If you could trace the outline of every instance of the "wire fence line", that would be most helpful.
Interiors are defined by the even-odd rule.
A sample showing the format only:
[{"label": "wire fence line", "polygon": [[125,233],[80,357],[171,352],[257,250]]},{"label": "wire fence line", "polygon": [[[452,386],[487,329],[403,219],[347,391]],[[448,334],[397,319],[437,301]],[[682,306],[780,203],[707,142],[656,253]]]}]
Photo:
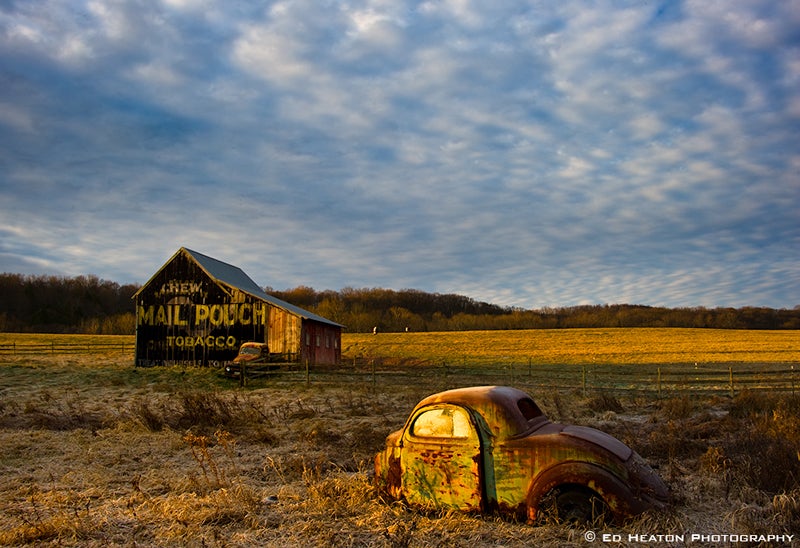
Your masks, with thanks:
[{"label": "wire fence line", "polygon": [[115,342],[93,342],[68,343],[64,342],[30,343],[19,343],[15,342],[5,343],[0,343],[0,355],[20,356],[29,355],[87,354],[132,354],[136,343],[123,341]]},{"label": "wire fence line", "polygon": [[[484,358],[472,364],[467,356],[460,357],[449,363],[437,358],[417,358],[412,362],[388,358],[346,357],[336,366],[314,365],[296,363],[265,371],[251,370],[247,372],[248,384],[349,384],[372,386],[391,384],[427,384],[437,388],[471,384],[511,384],[539,391],[579,391],[586,395],[598,391],[616,394],[638,394],[666,397],[672,394],[712,393],[733,395],[744,390],[788,392],[793,394],[800,389],[800,364],[791,362],[679,364],[538,364],[532,358],[509,360],[508,356],[498,355],[495,360]],[[134,341],[93,341],[84,342],[0,343],[0,356],[44,356],[64,354],[103,354],[133,360]],[[219,364],[220,372],[224,371],[224,364]]]},{"label": "wire fence line", "polygon": [[639,395],[658,398],[689,394],[713,394],[733,396],[745,390],[790,393],[800,390],[794,364],[780,363],[754,364],[708,364],[701,366],[666,364],[658,366],[582,365],[562,365],[506,364],[500,367],[439,365],[389,366],[378,364],[352,362],[335,367],[297,364],[273,371],[252,371],[248,373],[248,385],[253,386],[266,386],[272,384],[294,384],[319,385],[348,383],[354,386],[427,385],[436,389],[470,385],[513,385],[541,393],[551,391],[571,391],[589,395],[596,393]]}]

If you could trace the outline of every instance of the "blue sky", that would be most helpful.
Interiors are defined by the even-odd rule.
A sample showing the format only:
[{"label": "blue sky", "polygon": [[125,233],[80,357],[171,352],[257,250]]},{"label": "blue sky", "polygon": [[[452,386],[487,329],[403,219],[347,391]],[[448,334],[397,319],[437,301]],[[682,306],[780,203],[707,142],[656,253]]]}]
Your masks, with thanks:
[{"label": "blue sky", "polygon": [[281,289],[305,285],[318,289],[377,287],[460,294],[496,304],[526,308],[612,303],[670,306],[768,306],[788,309],[800,304],[800,7],[795,1],[609,1],[509,2],[368,0],[261,2],[194,0],[0,0],[0,272],[96,276],[121,283],[144,283],[181,245],[241,267],[260,285]]}]

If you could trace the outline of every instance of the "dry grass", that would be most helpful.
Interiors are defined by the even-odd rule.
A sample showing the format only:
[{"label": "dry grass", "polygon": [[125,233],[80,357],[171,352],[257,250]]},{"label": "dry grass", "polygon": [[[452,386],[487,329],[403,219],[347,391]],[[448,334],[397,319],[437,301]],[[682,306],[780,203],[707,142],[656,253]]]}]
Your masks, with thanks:
[{"label": "dry grass", "polygon": [[[111,545],[164,546],[477,546],[586,546],[583,529],[557,524],[533,527],[492,516],[478,517],[454,513],[426,514],[381,499],[371,485],[371,458],[390,431],[399,427],[415,402],[437,388],[412,384],[328,383],[296,386],[267,380],[252,383],[245,391],[208,369],[134,369],[128,361],[110,356],[3,357],[0,377],[0,545],[106,546]],[[734,398],[711,396],[700,398],[680,395],[660,400],[633,395],[572,391],[537,393],[536,388],[519,385],[530,390],[551,418],[599,427],[624,440],[655,465],[674,491],[675,503],[670,511],[599,531],[620,534],[791,534],[800,530],[800,397],[744,392]]]}]

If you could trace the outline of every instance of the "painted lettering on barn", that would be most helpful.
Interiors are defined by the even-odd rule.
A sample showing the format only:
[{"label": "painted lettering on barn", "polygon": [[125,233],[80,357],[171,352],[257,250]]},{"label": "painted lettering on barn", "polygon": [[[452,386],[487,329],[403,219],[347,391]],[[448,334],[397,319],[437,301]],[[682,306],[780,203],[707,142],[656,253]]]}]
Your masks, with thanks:
[{"label": "painted lettering on barn", "polygon": [[187,305],[183,304],[151,305],[147,306],[143,305],[137,306],[137,325],[198,326],[208,322],[211,326],[258,325],[266,325],[269,311],[267,305],[263,303],[233,303],[229,304],[197,304]]}]

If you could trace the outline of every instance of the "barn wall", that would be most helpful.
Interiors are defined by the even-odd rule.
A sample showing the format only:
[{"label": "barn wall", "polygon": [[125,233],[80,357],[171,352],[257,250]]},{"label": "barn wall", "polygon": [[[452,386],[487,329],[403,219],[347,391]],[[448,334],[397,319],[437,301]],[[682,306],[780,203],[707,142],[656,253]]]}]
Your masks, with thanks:
[{"label": "barn wall", "polygon": [[242,341],[266,341],[270,305],[247,294],[234,290],[226,290],[207,275],[195,262],[181,254],[163,268],[138,294],[136,300],[137,331],[136,336],[136,365],[202,364],[207,365],[233,359]]},{"label": "barn wall", "polygon": [[314,364],[336,364],[340,362],[341,358],[341,332],[340,328],[326,324],[312,321],[305,321],[303,324],[303,331],[301,339],[302,345],[302,359]]},{"label": "barn wall", "polygon": [[268,338],[267,342],[272,353],[280,353],[289,355],[293,357],[297,360],[300,358],[300,342],[301,318],[282,309],[275,307],[270,307],[268,331]]}]

